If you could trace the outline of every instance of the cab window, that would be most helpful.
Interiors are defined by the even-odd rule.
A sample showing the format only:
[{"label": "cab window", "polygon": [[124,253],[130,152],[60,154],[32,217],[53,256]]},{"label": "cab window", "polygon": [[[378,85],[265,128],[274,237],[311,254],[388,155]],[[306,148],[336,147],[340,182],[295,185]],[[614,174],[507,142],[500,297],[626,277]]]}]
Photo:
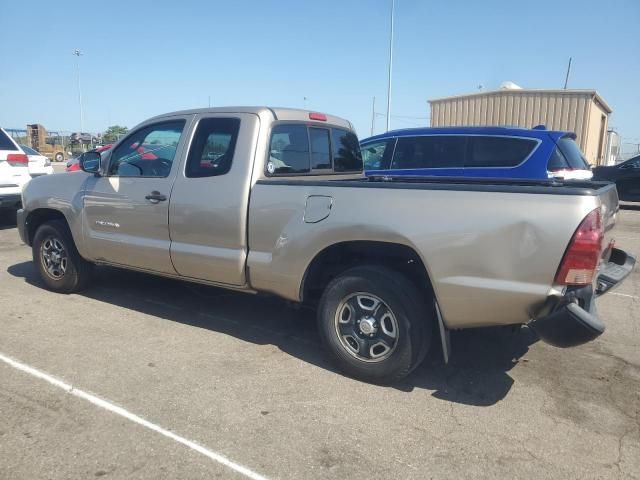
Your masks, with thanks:
[{"label": "cab window", "polygon": [[167,177],[170,172],[185,123],[184,119],[156,124],[141,128],[125,139],[112,153],[109,165],[108,176],[136,177]]},{"label": "cab window", "polygon": [[231,168],[234,153],[240,125],[240,120],[236,118],[206,118],[199,122],[188,156],[185,175],[189,178],[197,178],[217,176],[227,174]]},{"label": "cab window", "polygon": [[291,175],[311,173],[322,174],[334,172],[357,172],[362,171],[363,163],[357,136],[348,130],[328,127],[325,128],[298,123],[276,125],[272,130],[269,149],[269,158],[267,164],[267,175]]},{"label": "cab window", "polygon": [[309,134],[311,149],[311,169],[332,169],[330,147],[330,132],[328,129],[320,128],[309,128]]},{"label": "cab window", "polygon": [[269,154],[269,159],[267,168],[269,173],[274,174],[286,174],[305,173],[310,171],[309,139],[306,125],[277,125],[272,131]]}]

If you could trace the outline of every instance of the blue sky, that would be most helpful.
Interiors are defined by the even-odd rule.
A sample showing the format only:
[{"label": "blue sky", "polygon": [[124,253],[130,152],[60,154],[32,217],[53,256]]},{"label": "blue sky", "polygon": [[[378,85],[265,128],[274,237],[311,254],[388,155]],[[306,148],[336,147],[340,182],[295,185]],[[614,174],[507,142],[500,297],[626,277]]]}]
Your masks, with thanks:
[{"label": "blue sky", "polygon": [[[0,126],[23,129],[26,123],[37,122],[52,130],[80,130],[73,50],[79,47],[85,54],[80,58],[85,131],[97,132],[114,123],[130,127],[152,115],[178,109],[207,106],[209,95],[213,105],[264,105],[306,107],[352,119],[362,139],[370,134],[372,96],[376,97],[378,113],[386,112],[386,94],[390,0],[225,0],[69,2],[29,1],[30,8],[20,1],[3,2],[3,67],[0,71]],[[640,1],[634,0],[591,1],[587,0],[527,1],[397,0],[392,103],[392,128],[426,125],[429,111],[426,99],[475,91],[479,84],[491,90],[507,79],[529,88],[562,88],[568,57],[574,57],[569,88],[596,88],[614,110],[610,125],[617,128],[625,141],[640,142]],[[376,120],[376,133],[383,131],[385,120],[381,114]]]}]

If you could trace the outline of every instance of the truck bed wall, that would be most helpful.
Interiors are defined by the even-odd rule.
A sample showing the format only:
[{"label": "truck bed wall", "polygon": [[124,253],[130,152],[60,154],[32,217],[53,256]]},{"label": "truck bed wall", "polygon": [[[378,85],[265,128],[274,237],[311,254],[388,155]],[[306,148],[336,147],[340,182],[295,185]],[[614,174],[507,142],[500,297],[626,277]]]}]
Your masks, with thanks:
[{"label": "truck bed wall", "polygon": [[[300,300],[300,287],[307,267],[315,256],[325,248],[339,242],[363,240],[397,243],[411,247],[420,255],[427,269],[448,328],[461,328],[522,323],[527,322],[550,294],[555,273],[570,239],[582,219],[599,204],[597,196],[560,195],[389,188],[334,187],[313,185],[281,185],[273,181],[257,183],[253,188],[249,214],[249,247],[248,265],[252,288],[271,292],[292,300]],[[319,223],[304,223],[306,199],[312,195],[330,196],[332,200],[330,215]]]}]

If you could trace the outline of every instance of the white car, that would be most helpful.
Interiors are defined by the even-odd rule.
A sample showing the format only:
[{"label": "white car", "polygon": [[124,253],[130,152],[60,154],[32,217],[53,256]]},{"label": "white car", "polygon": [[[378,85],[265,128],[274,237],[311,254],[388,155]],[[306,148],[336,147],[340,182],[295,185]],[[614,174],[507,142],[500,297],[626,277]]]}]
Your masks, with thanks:
[{"label": "white car", "polygon": [[20,207],[22,187],[31,179],[29,172],[29,161],[28,157],[19,146],[4,130],[0,128],[0,211],[5,210],[14,210]]},{"label": "white car", "polygon": [[44,175],[48,175],[53,173],[53,168],[49,159],[34,149],[25,145],[18,145],[28,157],[29,165],[28,163],[29,174],[33,177]]}]

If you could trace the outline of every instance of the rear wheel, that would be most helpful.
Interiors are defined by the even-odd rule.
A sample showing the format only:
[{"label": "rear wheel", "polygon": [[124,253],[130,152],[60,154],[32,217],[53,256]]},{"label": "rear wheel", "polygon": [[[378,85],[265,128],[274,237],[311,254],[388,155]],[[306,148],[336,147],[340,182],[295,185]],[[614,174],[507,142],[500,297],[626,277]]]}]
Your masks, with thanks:
[{"label": "rear wheel", "polygon": [[56,162],[62,162],[64,160],[64,156],[61,152],[57,152],[59,153],[56,153],[54,158]]},{"label": "rear wheel", "polygon": [[432,321],[423,296],[413,284],[402,275],[386,267],[364,266],[348,270],[329,283],[321,299],[318,314],[319,331],[324,344],[337,366],[350,376],[367,381],[384,384],[396,382],[410,373],[423,359],[429,346],[432,329]]},{"label": "rear wheel", "polygon": [[34,265],[40,277],[48,289],[61,293],[73,293],[83,290],[87,286],[93,265],[82,258],[76,248],[66,222],[59,220],[52,220],[45,223],[38,228],[33,240],[32,251]]}]

